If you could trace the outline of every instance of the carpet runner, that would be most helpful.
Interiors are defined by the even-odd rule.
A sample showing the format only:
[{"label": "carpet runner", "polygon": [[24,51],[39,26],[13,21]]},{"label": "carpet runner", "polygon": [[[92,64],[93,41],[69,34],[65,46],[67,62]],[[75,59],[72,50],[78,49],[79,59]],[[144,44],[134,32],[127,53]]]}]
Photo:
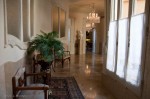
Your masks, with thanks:
[{"label": "carpet runner", "polygon": [[49,85],[51,90],[52,90],[52,93],[49,97],[49,99],[84,99],[84,97],[81,92],[76,81],[74,77],[52,77]]}]

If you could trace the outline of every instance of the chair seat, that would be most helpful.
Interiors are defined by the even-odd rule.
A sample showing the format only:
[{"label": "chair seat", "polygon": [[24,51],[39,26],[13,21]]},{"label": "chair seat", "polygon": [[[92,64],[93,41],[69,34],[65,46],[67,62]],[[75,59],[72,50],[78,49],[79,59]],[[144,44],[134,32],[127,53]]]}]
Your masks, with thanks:
[{"label": "chair seat", "polygon": [[[18,96],[18,99],[44,99],[44,91],[42,90],[22,90]],[[48,85],[42,84],[31,84],[30,87],[50,87]]]}]

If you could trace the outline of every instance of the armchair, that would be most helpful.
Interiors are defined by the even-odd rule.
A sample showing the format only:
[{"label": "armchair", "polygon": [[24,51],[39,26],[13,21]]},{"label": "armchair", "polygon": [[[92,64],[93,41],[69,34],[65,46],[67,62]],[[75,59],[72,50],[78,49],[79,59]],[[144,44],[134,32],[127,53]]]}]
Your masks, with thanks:
[{"label": "armchair", "polygon": [[20,68],[15,75],[15,76],[12,77],[12,83],[13,95],[13,99],[48,99],[48,91],[50,91],[49,88],[49,86],[44,84],[33,84],[27,85],[26,80],[27,77],[30,76],[43,75],[40,73],[32,73],[28,74],[25,72],[25,68],[23,67],[24,68]]},{"label": "armchair", "polygon": [[55,55],[55,59],[54,66],[55,66],[57,61],[60,61],[62,65],[63,68],[64,66],[64,64],[65,60],[69,60],[69,64],[70,62],[70,57],[71,59],[70,52],[71,51],[64,51],[64,53],[60,58],[56,56],[58,55]]}]

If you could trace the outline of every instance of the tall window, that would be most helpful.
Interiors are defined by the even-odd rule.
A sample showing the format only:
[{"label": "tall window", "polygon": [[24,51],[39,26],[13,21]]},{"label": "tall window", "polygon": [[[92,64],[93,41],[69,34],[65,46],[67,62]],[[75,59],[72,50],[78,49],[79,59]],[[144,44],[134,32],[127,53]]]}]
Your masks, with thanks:
[{"label": "tall window", "polygon": [[127,45],[128,41],[127,42],[128,38],[128,19],[127,18],[125,19],[119,20],[118,35],[118,46],[117,61],[117,68],[116,73],[119,77],[124,78],[125,76],[125,71],[124,73],[125,69],[127,54],[127,47],[128,49]]},{"label": "tall window", "polygon": [[107,69],[114,72],[115,70],[115,64],[116,58],[115,60],[116,54],[116,42],[117,28],[116,29],[117,25],[117,23],[118,22],[114,21],[110,23],[108,37],[108,46],[107,61]]},{"label": "tall window", "polygon": [[127,68],[127,74],[126,79],[129,83],[130,82],[135,85],[139,85],[140,83],[141,66],[141,60],[142,54],[141,56],[142,50],[142,49],[144,33],[143,28],[144,30],[144,21],[143,23],[144,18],[144,14],[139,14],[141,15],[133,16],[131,19],[130,35],[130,41],[129,54]]},{"label": "tall window", "polygon": [[[144,23],[145,25],[144,18],[145,4],[145,0],[131,0],[134,2],[130,2],[131,3],[133,4],[130,10],[131,11],[132,10],[132,15],[128,15],[129,11],[129,6],[129,0],[120,0],[120,5],[117,5],[115,1],[116,0],[112,0],[111,5],[115,5],[113,6],[111,6],[111,14],[111,18],[115,20],[111,20],[109,27],[108,36],[108,43],[107,58],[107,62],[106,67],[109,71],[114,72],[115,72],[116,75],[130,83],[136,86],[138,86],[140,85],[141,77],[142,50],[144,38],[145,37],[144,32],[145,28]],[[115,18],[113,15],[116,15],[117,12],[119,16],[119,17],[116,21]],[[116,8],[117,8],[120,7],[120,12],[118,9],[116,13]],[[129,18],[131,19],[129,22]]]}]

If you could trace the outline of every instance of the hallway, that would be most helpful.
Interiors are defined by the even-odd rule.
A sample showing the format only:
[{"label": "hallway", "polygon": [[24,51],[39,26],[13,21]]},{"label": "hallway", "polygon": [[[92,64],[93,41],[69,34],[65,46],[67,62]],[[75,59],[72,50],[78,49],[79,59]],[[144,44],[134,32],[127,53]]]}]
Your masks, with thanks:
[{"label": "hallway", "polygon": [[102,85],[102,76],[101,78],[102,70],[103,60],[101,56],[97,54],[93,54],[89,53],[85,55],[71,55],[71,63],[69,68],[68,61],[66,61],[63,70],[60,65],[57,65],[55,68],[56,72],[54,72],[52,73],[52,77],[63,77],[74,76],[77,81],[80,88],[85,98],[86,99],[114,99],[112,95],[106,90],[104,88]]}]

